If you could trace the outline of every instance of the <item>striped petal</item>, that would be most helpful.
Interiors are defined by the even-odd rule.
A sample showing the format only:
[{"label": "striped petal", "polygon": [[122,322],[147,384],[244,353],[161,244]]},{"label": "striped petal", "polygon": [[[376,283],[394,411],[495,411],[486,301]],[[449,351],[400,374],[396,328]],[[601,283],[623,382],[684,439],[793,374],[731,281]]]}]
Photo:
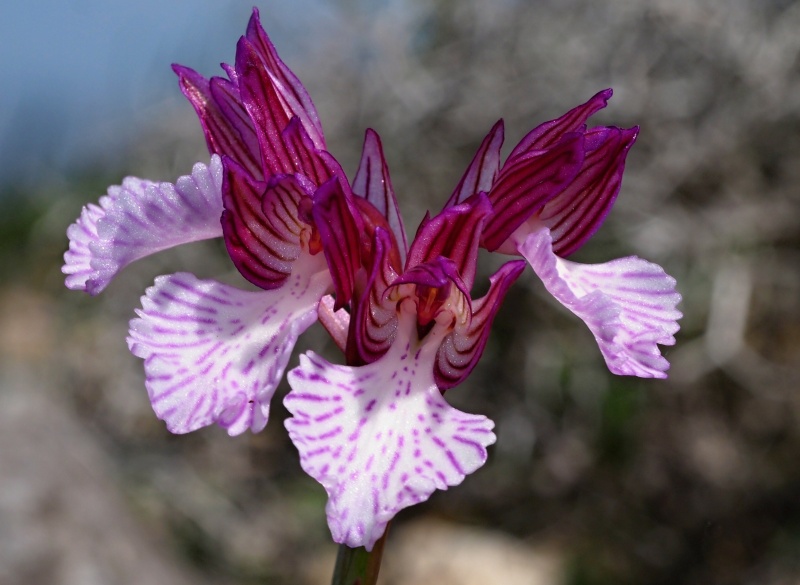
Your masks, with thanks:
[{"label": "striped petal", "polygon": [[298,217],[298,206],[301,200],[313,193],[313,186],[306,179],[292,175],[273,176],[268,184],[256,181],[232,159],[226,157],[224,161],[223,201],[225,210],[221,222],[227,250],[235,266],[245,278],[260,288],[272,289],[281,287],[292,270],[292,265],[301,253],[301,236],[304,230],[310,230]]},{"label": "striped petal", "polygon": [[193,168],[191,175],[180,177],[176,183],[158,183],[131,177],[125,178],[121,186],[109,187],[107,196],[100,198],[99,204],[85,207],[79,219],[68,228],[69,250],[64,254],[65,264],[62,270],[67,276],[66,287],[96,295],[105,288],[118,272],[133,261],[177,245],[222,236],[220,220],[222,212],[221,186],[222,182],[222,166],[218,156],[212,156],[209,166],[198,163]]},{"label": "striped petal", "polygon": [[258,141],[253,124],[242,103],[238,85],[230,80],[218,77],[214,77],[208,80],[190,68],[173,64],[173,69],[179,78],[180,89],[195,109],[203,130],[210,153],[229,156],[243,166],[255,179],[264,180]]},{"label": "striped petal", "polygon": [[587,152],[581,169],[567,188],[547,203],[539,213],[539,219],[551,230],[555,254],[564,257],[568,256],[579,249],[600,227],[613,206],[621,186],[626,157],[637,136],[638,127],[625,130],[612,127],[598,127],[586,132]]},{"label": "striped petal", "polygon": [[504,264],[491,278],[489,290],[485,296],[471,302],[472,318],[462,326],[457,325],[454,331],[445,337],[438,351],[434,373],[437,386],[444,391],[454,387],[464,381],[477,364],[487,343],[492,322],[500,307],[506,293],[525,268],[525,263],[522,259]]},{"label": "striped petal", "polygon": [[269,73],[265,68],[256,48],[247,38],[242,37],[237,45],[236,58],[236,71],[238,76],[242,101],[254,125],[260,146],[261,158],[266,178],[273,174],[293,173],[291,156],[281,135],[292,116],[284,109],[279,92]]},{"label": "striped petal", "polygon": [[445,257],[454,262],[457,270],[466,285],[467,295],[474,282],[479,242],[485,221],[493,210],[486,195],[480,194],[457,206],[448,207],[432,218],[426,216],[420,224],[408,254],[407,267],[412,268],[420,264],[435,260],[439,257]]},{"label": "striped petal", "polygon": [[392,266],[390,256],[394,240],[386,229],[375,228],[371,250],[371,265],[367,266],[367,279],[359,294],[354,295],[352,300],[346,348],[347,363],[351,365],[362,365],[374,362],[388,350],[394,338],[397,325],[397,299],[386,298],[386,291],[399,276]]},{"label": "striped petal", "polygon": [[472,196],[481,192],[489,193],[500,170],[501,150],[504,138],[504,128],[503,121],[499,120],[484,139],[468,168],[455,190],[446,204],[445,208],[462,203]]},{"label": "striped petal", "polygon": [[415,320],[406,315],[404,334],[379,361],[357,368],[331,364],[310,351],[300,358],[300,366],[290,371],[287,377],[292,389],[283,402],[293,416],[285,422],[290,438],[298,449],[303,469],[326,488],[329,499],[326,507],[328,522],[334,541],[352,547],[363,546],[370,550],[383,533],[387,524],[401,509],[426,500],[436,490],[460,484],[466,476],[481,467],[487,458],[486,446],[494,443],[493,422],[484,416],[468,414],[450,407],[433,381],[433,364],[437,342],[414,347],[406,340],[411,338]]},{"label": "striped petal", "polygon": [[404,264],[408,249],[408,243],[402,218],[391,182],[380,139],[375,131],[369,128],[366,132],[360,164],[353,182],[352,189],[354,194],[365,199],[371,203],[386,220],[398,246],[400,265]]},{"label": "striped petal", "polygon": [[290,279],[278,290],[249,292],[209,280],[200,280],[188,273],[160,276],[142,299],[142,308],[137,310],[138,318],[131,321],[128,342],[131,353],[145,360],[146,386],[154,411],[172,433],[186,433],[217,422],[231,435],[238,435],[249,429],[257,433],[266,425],[271,397],[280,381],[298,336],[315,321],[317,304],[331,283],[323,259],[306,255],[298,261]]},{"label": "striped petal", "polygon": [[274,46],[260,23],[259,10],[255,7],[247,28],[246,37],[254,48],[273,84],[277,91],[277,95],[284,110],[289,118],[294,117],[299,118],[308,134],[317,148],[325,151],[325,144],[323,132],[317,111],[305,87],[284,62],[280,59]]},{"label": "striped petal", "polygon": [[551,294],[560,302],[584,321],[592,332],[610,370],[616,374],[644,377],[665,378],[669,363],[661,354],[657,344],[671,345],[675,343],[674,335],[679,329],[677,322],[683,315],[675,308],[682,296],[676,291],[675,281],[659,266],[636,257],[628,257],[597,265],[583,265],[561,259],[553,253],[551,232],[545,226],[532,232],[519,246],[519,252],[526,258]]},{"label": "striped petal", "polygon": [[[494,213],[487,222],[483,235],[483,245],[490,251],[498,250],[513,232],[530,217],[542,209],[546,203],[563,191],[575,177],[583,164],[585,143],[583,134],[571,133],[551,149],[507,160],[489,194]],[[504,248],[500,252],[508,252]]]},{"label": "striped petal", "polygon": [[574,108],[559,118],[539,125],[526,135],[512,151],[507,162],[509,162],[532,152],[550,148],[562,140],[565,134],[572,132],[582,132],[586,130],[586,123],[589,117],[606,106],[613,93],[612,89],[606,89],[596,94],[586,102]]}]

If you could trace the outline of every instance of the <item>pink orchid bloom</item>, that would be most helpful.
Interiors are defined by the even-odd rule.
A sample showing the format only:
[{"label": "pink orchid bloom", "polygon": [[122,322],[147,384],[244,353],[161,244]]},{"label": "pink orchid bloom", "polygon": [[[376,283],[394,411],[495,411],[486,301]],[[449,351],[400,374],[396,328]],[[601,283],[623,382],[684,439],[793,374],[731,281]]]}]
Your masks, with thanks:
[{"label": "pink orchid bloom", "polygon": [[682,298],[675,288],[676,282],[660,266],[633,256],[597,265],[584,265],[563,259],[577,250],[599,229],[619,193],[626,156],[638,133],[638,128],[594,127],[587,130],[586,121],[591,115],[605,106],[612,93],[609,88],[559,118],[540,125],[524,137],[501,166],[500,150],[503,140],[503,124],[499,121],[486,137],[448,204],[454,205],[479,192],[487,193],[495,211],[484,227],[482,245],[489,250],[523,256],[555,298],[585,322],[594,336],[609,368],[615,374],[665,378],[669,363],[661,354],[657,344],[673,345],[681,313],[675,308]]},{"label": "pink orchid bloom", "polygon": [[288,372],[291,390],[283,403],[293,415],[285,424],[300,454],[302,468],[324,486],[329,496],[327,507],[328,523],[335,541],[351,547],[365,546],[369,551],[384,532],[387,524],[399,510],[427,499],[434,490],[456,485],[486,462],[486,447],[495,441],[492,421],[483,416],[464,413],[448,405],[442,393],[463,381],[474,367],[484,349],[492,321],[508,288],[525,268],[522,261],[507,262],[491,279],[488,293],[477,301],[471,298],[480,234],[492,207],[484,194],[449,208],[434,218],[425,217],[407,253],[404,233],[377,136],[369,131],[355,191],[385,213],[371,213],[363,239],[362,266],[348,317],[330,312],[329,329],[348,329],[347,335],[335,335],[347,356],[348,366],[333,365],[312,351],[301,357],[300,366]]},{"label": "pink orchid bloom", "polygon": [[246,35],[238,43],[235,67],[223,66],[229,77],[205,79],[187,68],[175,66],[183,91],[197,111],[212,155],[210,165],[196,164],[192,173],[173,184],[126,178],[120,187],[111,187],[99,206],[89,205],[68,231],[71,246],[65,256],[66,285],[95,295],[104,289],[119,271],[133,261],[176,245],[223,236],[232,260],[243,276],[262,290],[247,291],[184,273],[158,277],[142,299],[142,307],[130,324],[129,348],[144,361],[147,388],[154,410],[172,432],[185,433],[216,422],[232,435],[265,428],[270,402],[299,335],[316,321],[319,300],[330,291],[342,299],[350,298],[352,283],[346,280],[359,258],[336,233],[351,232],[359,216],[349,209],[350,188],[340,166],[327,151],[316,111],[304,87],[277,55],[254,10]]},{"label": "pink orchid bloom", "polygon": [[668,367],[656,344],[674,344],[680,298],[673,280],[658,266],[632,256],[592,267],[563,259],[583,245],[600,226],[619,192],[625,159],[639,129],[585,128],[589,116],[606,105],[610,90],[527,134],[501,165],[502,122],[491,130],[442,212],[424,218],[409,246],[378,135],[368,129],[360,165],[352,184],[327,148],[317,112],[303,85],[280,59],[254,11],[245,35],[238,42],[234,66],[222,65],[227,77],[205,78],[190,69],[174,65],[181,88],[199,116],[212,160],[171,184],[126,177],[95,205],[88,205],[67,232],[70,242],[63,270],[67,287],[97,295],[130,262],[179,244],[222,236],[235,268],[259,290],[244,290],[184,273],[156,277],[130,325],[129,349],[144,360],[147,390],[155,412],[173,433],[184,433],[216,423],[233,435],[265,428],[271,401],[299,335],[318,319],[344,353],[347,365],[335,365],[309,350],[286,376],[292,389],[283,402],[292,415],[285,423],[304,470],[326,488],[328,522],[335,542],[371,550],[397,512],[461,481],[484,464],[488,446],[495,442],[492,420],[452,408],[443,395],[466,379],[482,355],[492,323],[507,292],[525,268],[525,260],[508,261],[491,277],[487,294],[472,298],[479,248],[524,256],[552,294],[587,323],[613,373],[663,378]]}]

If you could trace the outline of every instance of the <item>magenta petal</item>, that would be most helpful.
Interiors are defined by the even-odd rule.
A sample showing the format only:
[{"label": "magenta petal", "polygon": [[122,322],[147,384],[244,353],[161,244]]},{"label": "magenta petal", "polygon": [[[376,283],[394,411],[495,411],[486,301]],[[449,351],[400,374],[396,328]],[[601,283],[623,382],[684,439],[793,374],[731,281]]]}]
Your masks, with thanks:
[{"label": "magenta petal", "polygon": [[598,127],[586,133],[587,144],[592,143],[593,149],[587,151],[583,165],[575,178],[566,189],[546,204],[539,214],[540,221],[550,228],[553,239],[554,253],[563,257],[570,255],[578,249],[599,229],[610,210],[620,190],[626,157],[636,138],[638,128],[623,130],[611,127]]},{"label": "magenta petal", "polygon": [[178,76],[181,90],[195,109],[204,132],[209,152],[215,154],[231,156],[257,178],[263,178],[258,142],[250,119],[242,104],[237,87],[229,81],[219,78],[213,78],[209,81],[191,69],[178,65],[173,65],[173,69]]},{"label": "magenta petal", "polygon": [[365,199],[371,203],[387,221],[399,248],[401,265],[405,261],[408,250],[408,244],[404,226],[398,203],[392,186],[380,139],[375,131],[367,129],[360,163],[352,186],[352,190],[354,194]]},{"label": "magenta petal", "polygon": [[500,170],[501,158],[501,149],[504,137],[503,121],[499,120],[484,139],[468,168],[455,190],[446,204],[445,208],[462,203],[472,196],[481,192],[489,193]]},{"label": "magenta petal", "polygon": [[226,428],[231,436],[249,430],[257,432],[266,426],[270,400],[281,378],[298,336],[315,321],[317,304],[329,282],[324,266],[313,257],[305,257],[304,264],[280,290],[249,292],[208,280],[202,281],[187,273],[158,277],[142,299],[142,309],[137,310],[138,318],[131,321],[128,342],[133,354],[145,360],[146,385],[154,411],[172,433],[186,433],[214,423]]},{"label": "magenta petal", "polygon": [[453,261],[459,274],[465,283],[468,292],[472,287],[475,275],[478,247],[484,223],[492,208],[485,194],[481,194],[464,203],[445,209],[433,218],[426,217],[418,229],[408,255],[407,266],[410,268],[443,256]]},{"label": "magenta petal", "polygon": [[354,292],[356,273],[361,266],[360,251],[361,230],[356,220],[358,212],[352,207],[338,179],[332,179],[319,188],[314,195],[312,214],[335,287],[336,299],[334,308],[338,310],[350,302]]},{"label": "magenta petal", "polygon": [[259,10],[255,7],[247,28],[246,38],[253,45],[276,89],[281,103],[289,118],[298,117],[317,148],[321,150],[326,150],[322,127],[316,110],[306,89],[294,74],[279,57],[274,46],[260,23]]},{"label": "magenta petal", "polygon": [[[495,441],[492,421],[483,416],[464,413],[448,405],[433,380],[432,369],[436,343],[414,348],[398,338],[388,353],[374,363],[358,368],[334,365],[311,352],[300,357],[300,366],[290,371],[287,377],[292,389],[283,402],[293,416],[285,423],[292,441],[298,449],[302,468],[324,487],[329,497],[326,510],[333,541],[352,547],[363,546],[370,550],[383,533],[387,524],[401,509],[426,500],[436,490],[460,484],[466,476],[481,467],[487,458],[486,447]],[[413,318],[407,325],[414,327]]]},{"label": "magenta petal", "polygon": [[295,117],[291,119],[288,125],[282,132],[282,139],[286,147],[287,152],[292,161],[293,167],[296,172],[306,177],[315,185],[320,186],[334,176],[340,177],[346,182],[343,171],[338,163],[329,153],[317,149],[299,119]]},{"label": "magenta petal", "polygon": [[554,146],[568,133],[585,131],[587,119],[601,109],[605,108],[613,93],[612,89],[605,89],[595,95],[586,102],[574,108],[559,118],[542,124],[535,128],[522,139],[509,156],[507,164],[520,157],[533,152],[550,148]]},{"label": "magenta petal", "polygon": [[584,158],[584,138],[581,133],[569,134],[558,144],[547,151],[529,154],[506,162],[489,194],[494,212],[486,224],[483,235],[483,245],[490,251],[496,251],[519,226],[567,187],[581,168]]},{"label": "magenta petal", "polygon": [[237,45],[236,60],[236,71],[238,75],[242,100],[255,128],[259,143],[265,179],[272,175],[290,173],[294,171],[290,155],[282,138],[281,134],[288,124],[291,117],[284,108],[278,90],[263,63],[255,47],[243,36]]},{"label": "magenta petal", "polygon": [[354,296],[351,305],[350,331],[346,350],[347,362],[352,365],[361,365],[374,362],[388,350],[394,338],[397,322],[397,300],[386,299],[386,291],[397,278],[390,259],[392,239],[389,233],[383,228],[376,228],[373,237],[371,266],[367,266],[367,280],[359,296]]},{"label": "magenta petal", "polygon": [[213,156],[209,166],[198,163],[193,168],[191,175],[180,177],[175,184],[153,182],[131,177],[124,179],[122,185],[108,188],[108,195],[101,198],[99,206],[91,205],[85,207],[79,219],[67,229],[70,246],[64,256],[65,264],[62,270],[67,275],[66,284],[68,288],[96,294],[102,291],[120,270],[135,260],[178,245],[221,236],[220,217],[222,213],[221,188],[223,170],[218,156]]},{"label": "magenta petal", "polygon": [[458,327],[444,339],[438,351],[434,372],[436,384],[443,391],[454,387],[464,381],[477,364],[487,343],[492,323],[508,290],[525,268],[525,261],[517,260],[504,264],[490,279],[490,288],[485,296],[472,302],[472,317],[468,324]]},{"label": "magenta petal", "polygon": [[314,189],[307,180],[297,178],[292,175],[281,175],[272,179],[268,185],[254,180],[246,171],[231,159],[225,158],[224,163],[223,200],[225,209],[222,219],[222,225],[226,246],[233,263],[245,278],[261,288],[268,289],[280,287],[292,270],[292,263],[299,257],[301,250],[301,235],[305,227],[298,216],[299,201]]},{"label": "magenta petal", "polygon": [[529,235],[519,248],[520,253],[526,258],[551,294],[586,323],[596,340],[610,370],[616,374],[646,377],[665,378],[669,363],[661,354],[657,344],[670,345],[675,343],[674,333],[680,328],[676,321],[683,315],[675,308],[682,298],[675,288],[675,281],[659,266],[636,257],[628,257],[597,265],[581,265],[557,257],[552,250],[552,239],[548,229],[543,227]]}]

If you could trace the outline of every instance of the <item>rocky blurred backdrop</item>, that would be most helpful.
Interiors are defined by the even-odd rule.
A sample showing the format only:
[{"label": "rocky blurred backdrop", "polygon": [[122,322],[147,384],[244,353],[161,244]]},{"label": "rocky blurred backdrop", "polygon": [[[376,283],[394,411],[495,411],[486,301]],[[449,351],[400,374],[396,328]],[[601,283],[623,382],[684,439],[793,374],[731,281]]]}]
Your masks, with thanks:
[{"label": "rocky blurred backdrop", "polygon": [[[552,119],[607,86],[616,91],[609,107],[594,118],[596,123],[641,127],[617,205],[599,234],[573,259],[595,263],[634,253],[659,263],[678,279],[684,316],[677,346],[664,351],[673,364],[668,382],[610,376],[587,329],[548,297],[530,270],[511,291],[478,370],[447,397],[464,410],[485,413],[497,422],[498,440],[485,467],[461,485],[397,516],[388,542],[382,583],[595,585],[726,584],[789,585],[800,581],[800,2],[791,0],[611,0],[393,1],[342,0],[328,4],[323,16],[308,15],[308,39],[301,59],[286,58],[316,99],[332,152],[354,173],[365,127],[379,131],[410,231],[427,209],[439,209],[495,120],[505,118],[509,146],[540,121]],[[326,584],[336,555],[324,522],[324,491],[303,473],[280,422],[286,415],[278,398],[266,432],[231,439],[218,428],[172,437],[152,414],[143,385],[141,363],[126,351],[125,330],[140,296],[156,275],[181,270],[238,281],[218,242],[188,246],[131,266],[97,299],[63,289],[60,267],[66,228],[80,212],[126,174],[170,181],[207,156],[191,107],[185,104],[155,114],[116,163],[1,187],[0,223],[0,584]],[[323,344],[334,353],[321,330],[313,329],[297,350]],[[264,4],[261,15],[269,32],[281,27]]]}]

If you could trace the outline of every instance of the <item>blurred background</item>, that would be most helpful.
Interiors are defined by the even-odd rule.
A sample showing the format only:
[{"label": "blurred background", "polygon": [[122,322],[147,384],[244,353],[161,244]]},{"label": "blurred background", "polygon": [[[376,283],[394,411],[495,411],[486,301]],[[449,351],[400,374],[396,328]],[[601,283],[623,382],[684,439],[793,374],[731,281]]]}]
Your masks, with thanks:
[{"label": "blurred background", "polygon": [[[388,542],[381,583],[604,585],[609,584],[800,584],[800,2],[793,0],[498,0],[492,3],[475,0],[276,0],[260,5],[264,25],[316,101],[331,149],[353,177],[367,126],[381,134],[408,230],[413,232],[425,209],[437,210],[455,186],[483,136],[500,116],[506,120],[507,152],[532,126],[558,116],[603,88],[614,87],[614,98],[593,123],[641,127],[618,202],[602,230],[573,260],[596,263],[635,253],[660,264],[678,280],[684,316],[677,346],[663,350],[673,364],[668,382],[610,376],[587,329],[550,298],[529,270],[510,292],[479,368],[447,398],[464,410],[488,414],[497,424],[498,441],[486,466],[460,485],[398,515]],[[219,428],[173,437],[153,415],[144,390],[141,363],[126,350],[127,322],[154,276],[179,270],[235,281],[236,275],[218,242],[190,245],[133,265],[96,299],[64,289],[60,269],[67,225],[127,174],[170,181],[209,157],[191,107],[183,99],[168,65],[179,61],[209,76],[232,57],[250,13],[251,0],[140,2],[52,1],[6,5],[0,22],[0,408],[0,584],[191,583],[195,584],[328,583],[335,553],[324,521],[324,490],[302,473],[282,425],[281,388],[266,432],[231,439]],[[328,343],[317,328],[301,339],[298,351]]]}]

